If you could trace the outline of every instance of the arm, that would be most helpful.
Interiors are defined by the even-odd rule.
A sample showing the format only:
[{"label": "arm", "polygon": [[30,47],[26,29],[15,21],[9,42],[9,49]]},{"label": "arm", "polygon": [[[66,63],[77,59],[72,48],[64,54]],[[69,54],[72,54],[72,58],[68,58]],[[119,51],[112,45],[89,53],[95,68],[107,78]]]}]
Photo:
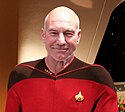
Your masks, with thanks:
[{"label": "arm", "polygon": [[117,95],[115,91],[110,88],[105,86],[105,88],[100,94],[98,97],[98,98],[95,110],[94,112],[118,112],[118,108]]},{"label": "arm", "polygon": [[109,73],[104,67],[100,66],[101,67],[96,67],[92,69],[94,75],[95,74],[96,74],[96,78],[101,85],[102,91],[101,89],[100,93],[97,98],[97,102],[95,107],[95,111],[93,112],[118,112],[118,103],[117,94],[115,90],[113,81],[111,75]]},{"label": "arm", "polygon": [[17,91],[13,91],[15,90],[11,88],[8,92],[7,96],[6,107],[6,112],[21,112],[21,103],[17,93],[15,92]]},{"label": "arm", "polygon": [[21,102],[17,92],[14,90],[14,85],[18,82],[24,78],[24,76],[17,72],[17,68],[15,67],[11,73],[9,77],[8,86],[7,98],[6,103],[6,111],[4,112],[21,112]]}]

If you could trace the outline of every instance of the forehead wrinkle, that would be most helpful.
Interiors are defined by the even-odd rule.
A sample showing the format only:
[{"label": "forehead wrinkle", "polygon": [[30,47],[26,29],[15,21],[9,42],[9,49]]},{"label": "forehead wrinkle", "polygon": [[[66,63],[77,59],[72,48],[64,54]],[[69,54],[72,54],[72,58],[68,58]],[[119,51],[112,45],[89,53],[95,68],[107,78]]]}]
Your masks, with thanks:
[{"label": "forehead wrinkle", "polygon": [[53,26],[49,25],[49,27],[45,30],[50,31],[75,31],[75,30],[71,25],[71,28],[68,24],[68,26],[65,26],[61,25],[63,26],[57,25],[59,26]]}]

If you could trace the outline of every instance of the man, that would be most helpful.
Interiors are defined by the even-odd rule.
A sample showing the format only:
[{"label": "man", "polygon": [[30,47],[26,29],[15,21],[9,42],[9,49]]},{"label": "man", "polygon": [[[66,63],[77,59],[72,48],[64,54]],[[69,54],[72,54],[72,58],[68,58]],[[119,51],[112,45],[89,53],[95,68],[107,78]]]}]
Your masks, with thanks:
[{"label": "man", "polygon": [[9,80],[8,89],[7,103],[6,108],[6,112],[64,112],[118,112],[117,103],[117,97],[112,80],[109,73],[100,65],[91,65],[81,61],[74,56],[74,52],[81,37],[81,31],[79,27],[80,23],[78,16],[76,15],[74,11],[64,6],[61,6],[54,9],[46,16],[44,24],[44,28],[42,28],[41,33],[48,54],[45,58],[38,60],[19,64],[15,67],[11,73]]}]

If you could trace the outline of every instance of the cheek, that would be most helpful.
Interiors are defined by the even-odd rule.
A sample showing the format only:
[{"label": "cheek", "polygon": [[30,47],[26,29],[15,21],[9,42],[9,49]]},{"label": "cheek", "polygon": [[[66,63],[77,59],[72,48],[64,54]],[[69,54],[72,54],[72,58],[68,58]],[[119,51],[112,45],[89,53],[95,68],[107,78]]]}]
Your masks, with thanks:
[{"label": "cheek", "polygon": [[76,48],[77,44],[77,39],[73,39],[75,38],[71,39],[67,40],[67,41],[71,47],[72,48],[74,48],[72,49]]},{"label": "cheek", "polygon": [[47,45],[45,46],[49,46],[53,45],[54,41],[55,43],[55,39],[51,38],[45,38],[44,41],[44,43]]}]

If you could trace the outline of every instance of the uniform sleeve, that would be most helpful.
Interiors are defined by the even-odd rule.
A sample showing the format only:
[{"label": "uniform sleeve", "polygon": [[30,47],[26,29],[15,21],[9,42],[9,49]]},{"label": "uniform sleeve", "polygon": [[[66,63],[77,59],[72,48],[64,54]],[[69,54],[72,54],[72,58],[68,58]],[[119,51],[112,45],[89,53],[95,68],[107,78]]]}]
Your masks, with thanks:
[{"label": "uniform sleeve", "polygon": [[[6,101],[6,112],[22,112],[22,104],[20,98],[18,94],[18,92],[15,87],[15,85],[17,86],[16,84],[23,80],[28,78],[28,76],[29,78],[32,72],[32,69],[27,69],[27,67],[23,66],[20,65],[22,64],[19,64],[15,66],[11,72],[9,77],[8,84],[7,100]],[[30,64],[33,66],[35,66],[38,62],[39,64],[39,60],[37,61],[27,63]]]},{"label": "uniform sleeve", "polygon": [[17,72],[15,68],[14,68],[11,73],[9,77],[8,86],[7,98],[6,103],[6,111],[4,112],[21,112],[20,109],[21,109],[21,105],[19,97],[16,91],[15,91],[13,86],[20,80],[21,80],[20,75],[21,74],[17,74]]},{"label": "uniform sleeve", "polygon": [[98,80],[98,81],[101,85],[102,90],[100,91],[100,95],[99,93],[96,103],[97,101],[94,112],[118,112],[118,103],[117,94],[115,90],[114,84],[111,76],[109,73],[104,67],[100,66],[101,67],[95,67],[94,69],[94,66],[92,70],[94,75],[94,73],[96,73],[96,77]]},{"label": "uniform sleeve", "polygon": [[6,107],[6,112],[21,112],[21,105],[20,100],[17,93],[14,91],[15,90],[11,88],[8,92],[7,96]]},{"label": "uniform sleeve", "polygon": [[118,107],[117,96],[116,92],[108,87],[106,87],[106,89],[101,93],[100,94],[98,97],[98,99],[95,110],[94,112],[118,112]]}]

